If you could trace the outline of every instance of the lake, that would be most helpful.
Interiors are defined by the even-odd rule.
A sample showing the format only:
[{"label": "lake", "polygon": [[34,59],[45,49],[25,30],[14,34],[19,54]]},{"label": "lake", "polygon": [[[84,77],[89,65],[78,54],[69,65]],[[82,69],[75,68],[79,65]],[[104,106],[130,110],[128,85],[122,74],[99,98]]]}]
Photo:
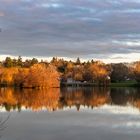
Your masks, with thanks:
[{"label": "lake", "polygon": [[69,87],[60,89],[58,88],[49,89],[45,90],[25,89],[1,88],[0,91],[0,130],[1,140],[66,140],[70,140],[74,139],[79,140],[130,140],[139,140],[140,138],[140,88],[76,88]]}]

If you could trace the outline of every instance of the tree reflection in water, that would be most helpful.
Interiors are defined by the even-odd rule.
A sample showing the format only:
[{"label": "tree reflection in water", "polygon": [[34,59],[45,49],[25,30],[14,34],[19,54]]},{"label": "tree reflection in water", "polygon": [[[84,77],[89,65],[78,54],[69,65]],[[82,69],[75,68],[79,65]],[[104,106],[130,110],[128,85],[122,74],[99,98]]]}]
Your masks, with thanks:
[{"label": "tree reflection in water", "polygon": [[57,109],[58,105],[60,91],[59,88],[54,88],[46,90],[40,90],[26,89],[18,90],[20,89],[15,90],[10,88],[6,89],[2,89],[0,95],[0,104],[8,111],[9,111],[13,110],[18,109],[19,112],[24,106],[24,108],[34,110],[34,111],[41,110],[44,108],[45,108],[50,111],[55,110]]},{"label": "tree reflection in water", "polygon": [[94,107],[98,107],[106,104],[113,105],[117,105],[124,106],[128,104],[130,104],[138,108],[140,108],[140,94],[139,96],[140,89],[132,88],[115,88],[111,89],[107,88],[74,88],[70,87],[72,88],[63,88],[61,89],[57,88],[53,88],[41,90],[29,89],[23,89],[1,88],[0,91],[0,105],[7,111],[17,110],[20,111],[23,109],[30,109],[34,111],[38,111],[44,109],[50,111],[54,111],[66,108],[67,107],[71,108],[71,107],[75,106],[79,111],[81,107],[87,107],[93,109]]},{"label": "tree reflection in water", "polygon": [[86,106],[92,108],[106,104],[108,104],[110,102],[109,89],[105,88],[64,88],[66,89],[62,89],[61,94],[61,101],[62,107],[69,107],[76,106],[78,111],[80,108],[80,106],[84,106],[84,107]]}]

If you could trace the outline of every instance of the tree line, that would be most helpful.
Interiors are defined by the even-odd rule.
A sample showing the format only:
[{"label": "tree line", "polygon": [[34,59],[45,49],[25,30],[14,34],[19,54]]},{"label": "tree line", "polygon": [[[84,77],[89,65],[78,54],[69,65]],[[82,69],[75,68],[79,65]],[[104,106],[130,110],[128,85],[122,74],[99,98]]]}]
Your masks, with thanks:
[{"label": "tree line", "polygon": [[5,60],[0,62],[0,85],[7,86],[30,87],[28,88],[39,87],[58,87],[60,86],[60,82],[67,82],[67,80],[71,78],[75,81],[94,83],[98,85],[107,85],[111,82],[115,83],[122,82],[131,81],[140,83],[140,61],[139,61],[132,63],[128,63],[106,64],[100,61],[95,61],[93,60],[85,62],[81,62],[79,58],[78,57],[76,61],[67,61],[63,59],[58,59],[57,57],[53,57],[51,61],[50,62],[44,61],[43,60],[39,61],[35,58],[31,59],[27,59],[23,62],[22,57],[19,56],[17,59],[13,59],[9,57],[6,57]]}]

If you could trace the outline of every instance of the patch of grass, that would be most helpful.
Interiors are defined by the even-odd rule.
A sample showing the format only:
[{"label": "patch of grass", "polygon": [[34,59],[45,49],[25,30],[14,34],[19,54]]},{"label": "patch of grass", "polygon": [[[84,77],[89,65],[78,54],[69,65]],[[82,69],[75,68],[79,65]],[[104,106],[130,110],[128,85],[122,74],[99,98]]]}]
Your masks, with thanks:
[{"label": "patch of grass", "polygon": [[140,87],[140,83],[134,82],[135,81],[130,81],[128,82],[124,82],[112,83],[111,82],[110,87]]}]

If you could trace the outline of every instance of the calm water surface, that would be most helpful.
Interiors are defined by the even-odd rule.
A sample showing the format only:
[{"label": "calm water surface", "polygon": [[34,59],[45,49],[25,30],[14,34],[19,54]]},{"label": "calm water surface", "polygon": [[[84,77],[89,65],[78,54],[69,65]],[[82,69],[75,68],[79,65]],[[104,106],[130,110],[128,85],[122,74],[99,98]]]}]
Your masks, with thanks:
[{"label": "calm water surface", "polygon": [[140,88],[105,88],[71,88],[40,90],[36,90],[26,89],[22,90],[9,88],[0,88],[0,134],[2,140],[66,140],[70,140],[74,139],[79,140],[122,140],[140,140]]}]

